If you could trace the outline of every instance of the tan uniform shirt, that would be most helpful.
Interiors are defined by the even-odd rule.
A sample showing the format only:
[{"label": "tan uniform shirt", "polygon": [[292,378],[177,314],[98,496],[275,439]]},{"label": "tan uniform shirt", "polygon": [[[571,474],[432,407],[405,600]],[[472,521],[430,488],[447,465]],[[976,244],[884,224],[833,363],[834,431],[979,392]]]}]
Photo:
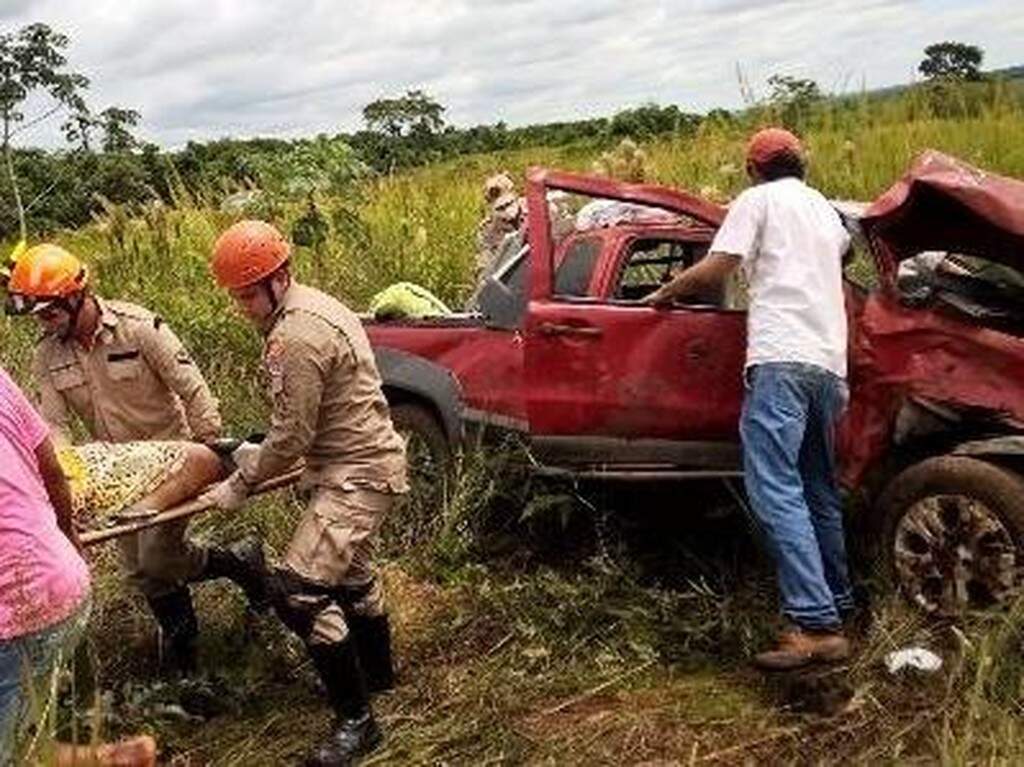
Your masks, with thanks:
[{"label": "tan uniform shirt", "polygon": [[246,481],[250,486],[282,473],[299,458],[306,458],[306,483],[336,486],[352,483],[387,492],[406,492],[404,442],[394,429],[371,347],[359,318],[340,302],[321,291],[293,282],[287,291],[266,332],[263,360],[273,401],[270,429],[256,457],[242,469]]},{"label": "tan uniform shirt", "polygon": [[516,226],[492,213],[483,219],[478,226],[477,233],[476,275],[477,282],[492,271],[503,250],[502,246],[509,235],[516,231]]},{"label": "tan uniform shirt", "polygon": [[39,388],[41,413],[54,429],[69,437],[71,415],[79,416],[94,439],[118,442],[159,439],[193,439],[204,441],[218,437],[222,428],[218,405],[204,379],[179,339],[160,318],[143,308],[124,302],[96,298],[101,314],[92,348],[86,350],[76,340],[65,341],[48,334],[39,342],[34,359],[34,374]]}]

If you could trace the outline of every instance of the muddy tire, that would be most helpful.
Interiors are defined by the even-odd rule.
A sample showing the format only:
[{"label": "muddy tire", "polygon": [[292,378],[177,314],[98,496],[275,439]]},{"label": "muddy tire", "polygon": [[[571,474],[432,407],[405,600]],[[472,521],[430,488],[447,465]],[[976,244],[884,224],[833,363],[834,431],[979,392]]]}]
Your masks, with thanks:
[{"label": "muddy tire", "polygon": [[381,532],[381,551],[385,556],[394,557],[408,553],[435,533],[440,525],[445,501],[449,492],[453,470],[452,450],[442,426],[428,408],[415,404],[399,404],[391,407],[392,422],[405,441],[410,491],[384,522]]},{"label": "muddy tire", "polygon": [[897,475],[884,490],[879,502],[883,530],[881,560],[906,598],[930,614],[949,617],[971,610],[1005,605],[1019,587],[1024,556],[1024,479],[1012,471],[973,458],[946,456],[926,459]]}]

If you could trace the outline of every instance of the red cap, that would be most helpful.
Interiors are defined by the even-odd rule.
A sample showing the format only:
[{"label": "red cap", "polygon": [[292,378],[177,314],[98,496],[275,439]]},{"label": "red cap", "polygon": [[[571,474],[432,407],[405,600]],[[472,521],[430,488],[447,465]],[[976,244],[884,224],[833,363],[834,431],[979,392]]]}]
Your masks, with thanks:
[{"label": "red cap", "polygon": [[782,128],[771,127],[760,130],[750,138],[747,148],[747,159],[757,165],[763,165],[780,153],[788,152],[800,157],[803,150],[800,140],[791,132]]}]

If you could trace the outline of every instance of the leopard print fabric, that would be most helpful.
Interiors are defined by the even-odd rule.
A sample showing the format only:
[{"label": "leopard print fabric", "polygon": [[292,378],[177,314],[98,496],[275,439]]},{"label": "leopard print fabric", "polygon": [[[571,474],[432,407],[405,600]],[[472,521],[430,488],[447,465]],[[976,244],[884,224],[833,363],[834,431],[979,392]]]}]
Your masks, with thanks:
[{"label": "leopard print fabric", "polygon": [[166,479],[182,468],[186,459],[186,444],[181,442],[153,442],[108,443],[99,442],[69,447],[60,447],[58,457],[71,489],[72,505],[77,523],[85,527],[114,513],[120,512],[137,503],[159,487]]}]

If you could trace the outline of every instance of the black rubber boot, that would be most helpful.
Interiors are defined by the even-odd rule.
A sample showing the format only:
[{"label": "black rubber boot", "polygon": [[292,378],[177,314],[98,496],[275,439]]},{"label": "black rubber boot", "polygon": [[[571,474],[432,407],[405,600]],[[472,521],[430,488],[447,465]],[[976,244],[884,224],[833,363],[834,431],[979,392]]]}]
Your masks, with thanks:
[{"label": "black rubber boot", "polygon": [[202,581],[220,578],[228,578],[242,589],[252,610],[263,614],[269,607],[267,580],[268,573],[261,541],[254,537],[246,537],[225,547],[210,546],[207,551],[207,561],[205,570],[193,580]]},{"label": "black rubber boot", "polygon": [[334,731],[306,760],[307,767],[349,767],[358,757],[372,752],[382,742],[382,736],[371,711],[368,692],[355,644],[350,637],[341,642],[326,644],[311,644],[307,646],[315,667],[323,682],[336,716]]},{"label": "black rubber boot", "polygon": [[390,623],[387,614],[376,616],[367,616],[351,614],[346,619],[355,642],[369,691],[375,693],[393,689],[395,682],[392,656]]},{"label": "black rubber boot", "polygon": [[197,664],[197,650],[198,624],[190,593],[186,586],[158,597],[148,597],[147,600],[161,630],[161,649],[162,661],[171,672],[187,676],[195,672]]}]

